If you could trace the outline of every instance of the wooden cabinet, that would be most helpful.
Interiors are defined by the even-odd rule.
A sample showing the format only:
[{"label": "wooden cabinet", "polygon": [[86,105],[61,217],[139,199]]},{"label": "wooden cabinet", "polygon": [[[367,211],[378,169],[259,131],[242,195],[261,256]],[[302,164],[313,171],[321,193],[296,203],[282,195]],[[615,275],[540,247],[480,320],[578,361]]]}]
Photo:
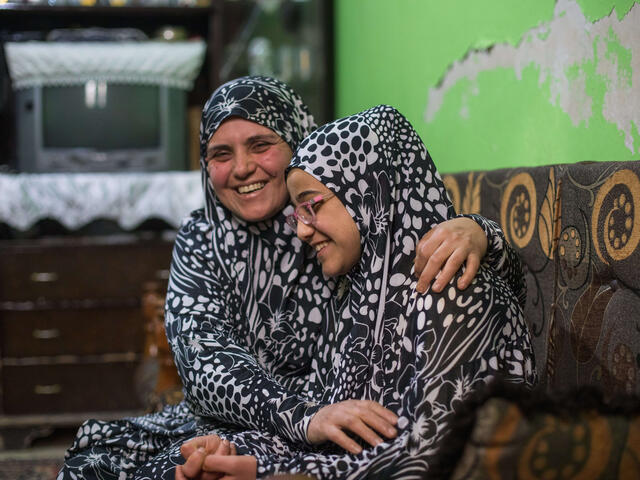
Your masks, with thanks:
[{"label": "wooden cabinet", "polygon": [[145,321],[141,306],[145,285],[150,282],[166,286],[174,239],[153,235],[116,235],[108,236],[0,241],[0,428],[5,448],[25,446],[32,430],[43,426],[74,425],[89,417],[114,418],[143,411],[145,384],[144,377]]}]

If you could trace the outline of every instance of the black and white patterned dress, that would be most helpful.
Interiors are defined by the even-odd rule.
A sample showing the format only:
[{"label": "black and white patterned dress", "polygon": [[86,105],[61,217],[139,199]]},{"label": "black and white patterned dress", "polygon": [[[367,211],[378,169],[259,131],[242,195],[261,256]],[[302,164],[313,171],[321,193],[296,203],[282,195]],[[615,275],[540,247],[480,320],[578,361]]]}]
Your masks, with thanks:
[{"label": "black and white patterned dress", "polygon": [[496,376],[531,387],[536,381],[535,365],[530,337],[519,300],[512,290],[522,283],[506,281],[485,263],[480,268],[471,285],[461,292],[456,286],[457,275],[442,292],[413,293],[417,282],[412,272],[414,252],[419,239],[434,226],[455,215],[440,177],[422,141],[407,120],[391,106],[379,106],[321,127],[303,142],[294,156],[291,166],[303,169],[329,188],[343,203],[355,221],[361,236],[362,254],[358,264],[342,278],[349,286],[339,310],[339,321],[334,335],[330,335],[331,353],[327,358],[325,378],[331,378],[322,401],[330,403],[352,398],[373,399],[399,414],[399,437],[356,455],[342,455],[338,463],[335,457],[312,454],[290,461],[286,468],[315,473],[324,478],[424,478],[437,457],[448,419],[467,395]]},{"label": "black and white patterned dress", "polygon": [[[266,436],[279,434],[303,442],[307,419],[320,407],[312,403],[308,386],[313,384],[311,361],[325,319],[333,283],[327,283],[306,248],[286,227],[283,212],[265,222],[249,224],[238,219],[218,201],[210,184],[204,161],[207,143],[224,120],[230,117],[241,117],[272,129],[294,149],[316,126],[300,97],[282,82],[267,77],[242,77],[218,88],[204,107],[201,128],[201,163],[206,208],[194,212],[183,224],[175,242],[166,307],[166,330],[184,386],[185,401],[155,414],[112,422],[89,420],[79,430],[58,478],[162,478],[173,478],[174,466],[185,462],[179,452],[180,445],[193,436],[216,432],[222,435],[238,430],[260,430]],[[263,445],[257,436],[254,444]]]},{"label": "black and white patterned dress", "polygon": [[[179,452],[180,444],[195,436],[214,433],[234,441],[240,454],[254,454],[258,459],[259,477],[282,471],[305,471],[326,478],[341,478],[345,460],[351,472],[360,472],[366,461],[345,456],[336,446],[311,447],[306,441],[306,428],[313,414],[332,397],[334,373],[341,370],[335,359],[337,326],[345,330],[341,317],[346,299],[335,294],[335,281],[325,279],[310,253],[284,224],[284,213],[264,222],[249,225],[233,216],[215,197],[202,160],[203,184],[206,200],[205,209],[194,212],[180,229],[174,250],[166,309],[166,330],[184,387],[185,401],[155,414],[109,422],[88,420],[80,429],[57,479],[173,479],[175,466],[185,462]],[[223,120],[237,115],[273,129],[294,149],[315,125],[299,97],[283,84],[272,79],[255,77],[238,79],[217,89],[205,107],[201,129],[201,158],[208,141]],[[488,258],[507,278],[518,279],[518,264],[496,225],[476,217],[487,232],[491,246]]]}]

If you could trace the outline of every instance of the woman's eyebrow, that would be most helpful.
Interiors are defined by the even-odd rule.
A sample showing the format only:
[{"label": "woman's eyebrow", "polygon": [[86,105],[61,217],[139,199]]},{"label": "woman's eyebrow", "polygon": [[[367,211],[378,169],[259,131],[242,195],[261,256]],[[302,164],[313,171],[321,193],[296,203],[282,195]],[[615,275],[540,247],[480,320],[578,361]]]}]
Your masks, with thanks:
[{"label": "woman's eyebrow", "polygon": [[317,190],[309,189],[301,192],[296,195],[295,199],[296,203],[300,203],[306,197],[307,197],[311,195],[317,195],[323,193]]},{"label": "woman's eyebrow", "polygon": [[260,141],[276,141],[281,140],[279,136],[277,134],[273,133],[274,134],[261,134],[252,136],[248,138],[247,139],[245,143],[248,144],[254,143]]},{"label": "woman's eyebrow", "polygon": [[[249,145],[256,142],[263,141],[269,141],[276,142],[281,139],[277,134],[273,133],[274,134],[260,134],[249,137],[245,140],[245,144]],[[218,144],[211,144],[207,146],[207,153],[211,153],[218,150],[227,149],[231,149],[230,145],[222,143]]]}]

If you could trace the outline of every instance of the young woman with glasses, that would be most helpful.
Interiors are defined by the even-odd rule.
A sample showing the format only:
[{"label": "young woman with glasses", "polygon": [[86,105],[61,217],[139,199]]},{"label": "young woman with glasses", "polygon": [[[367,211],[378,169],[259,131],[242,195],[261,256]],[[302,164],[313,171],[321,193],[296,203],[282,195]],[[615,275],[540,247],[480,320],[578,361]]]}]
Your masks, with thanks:
[{"label": "young woman with glasses", "polygon": [[[511,285],[484,263],[468,289],[462,290],[452,280],[443,291],[417,294],[412,255],[406,244],[416,243],[432,227],[455,216],[439,176],[421,140],[404,117],[391,107],[381,106],[321,127],[303,142],[294,156],[286,184],[296,209],[287,216],[287,224],[295,230],[299,238],[312,247],[324,274],[346,284],[344,291],[333,293],[333,304],[338,313],[334,332],[318,370],[327,379],[320,405],[308,424],[306,440],[317,448],[286,448],[272,451],[270,455],[207,455],[202,465],[205,472],[230,475],[224,478],[256,478],[251,461],[259,465],[276,464],[281,472],[302,472],[317,478],[439,478],[438,455],[451,416],[467,396],[497,376],[529,388],[536,382],[535,365],[530,337],[515,291],[518,281]],[[342,138],[359,162],[339,165],[343,149],[325,140],[332,134]],[[419,192],[429,191],[431,200],[428,206],[421,201]],[[385,409],[364,408],[357,402],[368,401]],[[352,145],[376,145],[364,152]]]}]

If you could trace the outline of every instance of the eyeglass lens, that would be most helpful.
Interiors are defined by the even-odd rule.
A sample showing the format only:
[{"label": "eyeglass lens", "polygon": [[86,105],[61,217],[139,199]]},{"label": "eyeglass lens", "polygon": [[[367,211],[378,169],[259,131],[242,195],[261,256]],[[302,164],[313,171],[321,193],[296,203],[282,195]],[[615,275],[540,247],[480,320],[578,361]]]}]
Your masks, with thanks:
[{"label": "eyeglass lens", "polygon": [[308,225],[312,223],[314,219],[314,215],[313,208],[308,202],[299,206],[297,210],[297,214],[299,219],[304,223]]}]

